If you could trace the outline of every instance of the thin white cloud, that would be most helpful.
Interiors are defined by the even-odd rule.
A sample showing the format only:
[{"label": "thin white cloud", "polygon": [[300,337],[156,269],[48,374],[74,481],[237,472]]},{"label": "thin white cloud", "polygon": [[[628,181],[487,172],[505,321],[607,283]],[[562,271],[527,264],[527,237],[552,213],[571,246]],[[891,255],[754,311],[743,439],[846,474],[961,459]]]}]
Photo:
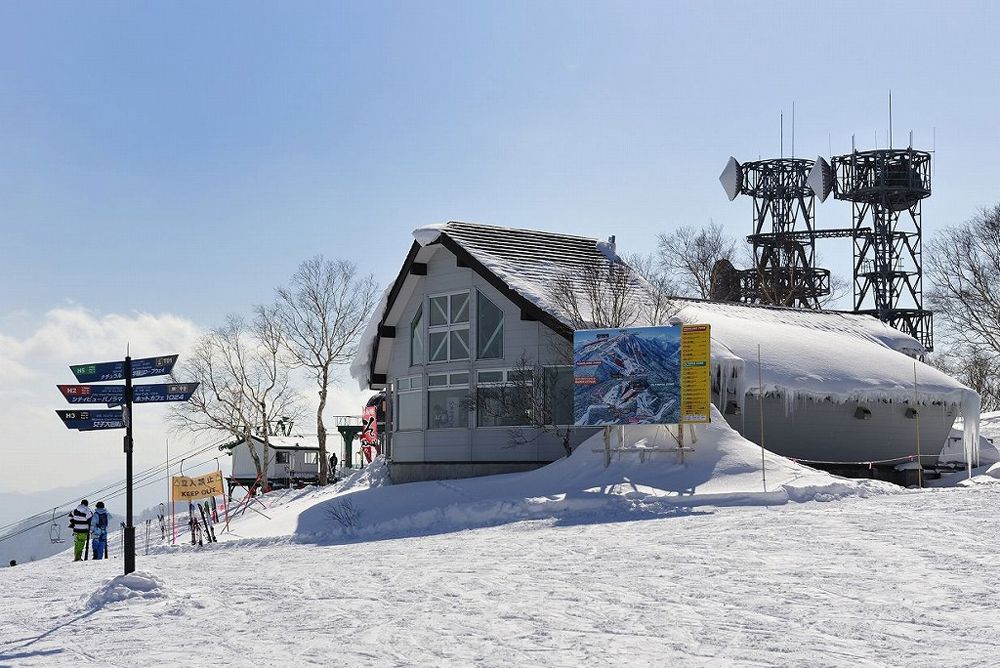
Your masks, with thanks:
[{"label": "thin white cloud", "polygon": [[[55,386],[76,382],[68,366],[73,364],[121,359],[128,344],[133,358],[177,353],[185,357],[203,330],[192,321],[172,314],[100,314],[82,307],[63,307],[49,310],[33,328],[26,328],[21,337],[0,331],[0,423],[5,425],[4,463],[0,491],[24,491],[66,486],[107,474],[124,476],[123,431],[82,433],[66,430],[53,411],[68,407]],[[197,436],[172,433],[165,422],[166,406],[148,406],[136,412],[135,470],[163,463],[168,439],[172,455],[218,439],[210,435]],[[358,415],[370,392],[358,392],[352,383],[331,389],[326,415]],[[315,433],[316,392],[312,383],[301,377],[298,384],[308,412],[299,428],[305,433]],[[229,473],[228,457],[222,461],[223,471]],[[26,514],[39,509],[24,508]]]}]

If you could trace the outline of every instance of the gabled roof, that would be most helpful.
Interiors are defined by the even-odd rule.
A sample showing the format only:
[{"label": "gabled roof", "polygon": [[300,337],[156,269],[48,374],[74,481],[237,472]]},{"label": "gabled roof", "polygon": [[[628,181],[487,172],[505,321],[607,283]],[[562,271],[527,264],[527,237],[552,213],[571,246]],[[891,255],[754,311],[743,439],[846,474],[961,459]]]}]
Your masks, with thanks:
[{"label": "gabled roof", "polygon": [[376,369],[379,358],[379,349],[388,319],[399,299],[420,276],[422,262],[434,247],[441,246],[454,254],[460,264],[469,267],[519,308],[526,317],[539,321],[567,340],[572,340],[573,327],[563,310],[549,298],[549,285],[568,272],[578,272],[582,267],[618,259],[611,244],[589,237],[541,231],[453,221],[445,224],[424,227],[414,231],[415,240],[394,282],[387,290],[361,341],[358,355],[350,370],[363,389],[382,389],[385,381]]}]

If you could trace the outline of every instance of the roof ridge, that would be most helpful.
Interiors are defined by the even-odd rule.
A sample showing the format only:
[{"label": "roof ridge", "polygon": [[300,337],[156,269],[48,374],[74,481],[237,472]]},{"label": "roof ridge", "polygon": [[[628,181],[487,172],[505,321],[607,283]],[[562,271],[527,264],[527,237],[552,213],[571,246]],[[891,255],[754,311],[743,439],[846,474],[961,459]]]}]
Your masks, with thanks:
[{"label": "roof ridge", "polygon": [[599,238],[581,235],[570,234],[530,228],[506,226],[483,223],[463,221],[450,221],[445,224],[444,230],[446,233],[448,227],[454,225],[460,225],[478,228],[483,228],[507,231],[511,231],[574,239],[596,242],[601,240]]}]

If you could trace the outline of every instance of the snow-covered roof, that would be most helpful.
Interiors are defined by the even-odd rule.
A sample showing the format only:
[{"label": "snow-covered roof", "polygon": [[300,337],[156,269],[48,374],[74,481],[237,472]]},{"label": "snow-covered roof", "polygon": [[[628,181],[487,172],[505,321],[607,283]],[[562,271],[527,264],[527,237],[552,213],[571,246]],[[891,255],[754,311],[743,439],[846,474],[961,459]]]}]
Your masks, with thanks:
[{"label": "snow-covered roof", "polygon": [[[674,307],[684,322],[707,322],[713,326],[713,356],[718,361],[739,359],[745,364],[744,389],[757,390],[757,344],[761,346],[764,391],[784,393],[788,402],[805,395],[841,401],[897,400],[910,402],[914,397],[914,359],[907,355],[920,355],[925,351],[917,340],[868,315],[678,299]],[[406,262],[416,262],[422,249],[435,244],[444,245],[523,308],[529,307],[540,320],[568,339],[572,334],[572,320],[561,305],[553,302],[550,287],[554,278],[597,261],[606,263],[617,254],[609,243],[589,237],[451,221],[414,230],[415,241]],[[379,329],[409,273],[405,265],[394,285],[389,288],[369,327],[351,371],[364,388],[369,386],[374,365],[372,354],[378,351]],[[976,393],[933,367],[917,362],[917,401],[939,401],[959,405],[967,404]]]},{"label": "snow-covered roof", "polygon": [[[281,436],[268,436],[268,443],[271,448],[277,450],[293,449],[302,450],[319,450],[317,435],[313,435],[299,434],[301,435]],[[245,440],[236,440],[220,446],[219,450],[230,450],[239,445],[245,442]],[[251,436],[254,440],[260,443],[264,442],[263,437]]]}]

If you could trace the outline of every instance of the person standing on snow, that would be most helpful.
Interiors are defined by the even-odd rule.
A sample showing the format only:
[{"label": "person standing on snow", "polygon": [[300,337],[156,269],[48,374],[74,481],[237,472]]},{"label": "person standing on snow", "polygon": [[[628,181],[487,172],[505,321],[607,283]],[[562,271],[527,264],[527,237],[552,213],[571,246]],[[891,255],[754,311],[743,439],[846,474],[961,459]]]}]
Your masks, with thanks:
[{"label": "person standing on snow", "polygon": [[96,509],[93,516],[92,541],[94,559],[107,559],[107,551],[108,529],[110,517],[110,513],[106,510],[103,502],[99,501],[96,505]]},{"label": "person standing on snow", "polygon": [[338,459],[335,453],[331,453],[329,459],[330,466],[329,477],[333,482],[337,482],[337,471]]},{"label": "person standing on snow", "polygon": [[84,498],[77,508],[70,513],[70,526],[74,535],[74,561],[78,561],[82,560],[82,555],[87,543],[93,514],[89,507],[88,501]]}]

